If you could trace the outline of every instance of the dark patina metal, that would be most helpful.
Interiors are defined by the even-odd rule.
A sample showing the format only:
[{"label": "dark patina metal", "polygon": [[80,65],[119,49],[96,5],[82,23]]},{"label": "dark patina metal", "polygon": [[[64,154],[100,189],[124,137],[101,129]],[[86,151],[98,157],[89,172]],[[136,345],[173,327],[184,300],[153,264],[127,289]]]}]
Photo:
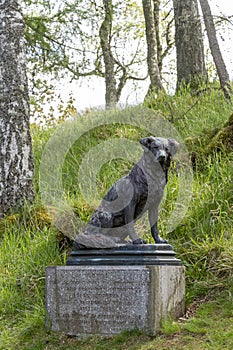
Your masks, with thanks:
[{"label": "dark patina metal", "polygon": [[176,254],[173,250],[172,246],[168,244],[144,244],[136,245],[130,244],[128,245],[123,245],[116,248],[108,249],[82,249],[73,251],[67,261],[67,265],[94,266],[109,265],[107,266],[128,265],[161,265],[178,266],[182,265],[180,260],[175,257]]}]

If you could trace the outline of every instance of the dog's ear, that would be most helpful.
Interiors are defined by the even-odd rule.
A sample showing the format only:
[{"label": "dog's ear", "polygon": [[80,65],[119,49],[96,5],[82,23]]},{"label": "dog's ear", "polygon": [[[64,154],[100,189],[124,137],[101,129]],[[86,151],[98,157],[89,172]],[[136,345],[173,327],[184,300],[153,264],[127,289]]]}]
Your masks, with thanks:
[{"label": "dog's ear", "polygon": [[140,142],[143,147],[145,151],[147,151],[151,149],[151,144],[154,140],[154,137],[150,136],[151,137],[147,137],[140,140]]},{"label": "dog's ear", "polygon": [[168,139],[169,147],[169,149],[171,156],[174,156],[178,150],[179,148],[179,143],[173,139]]}]

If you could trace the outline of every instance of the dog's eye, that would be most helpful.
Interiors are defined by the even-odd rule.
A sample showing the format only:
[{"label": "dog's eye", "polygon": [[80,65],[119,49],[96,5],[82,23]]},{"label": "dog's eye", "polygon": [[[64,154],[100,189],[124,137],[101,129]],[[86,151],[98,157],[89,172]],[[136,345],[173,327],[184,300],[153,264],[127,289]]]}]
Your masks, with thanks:
[{"label": "dog's eye", "polygon": [[167,147],[166,146],[165,150],[167,153],[169,151]]}]

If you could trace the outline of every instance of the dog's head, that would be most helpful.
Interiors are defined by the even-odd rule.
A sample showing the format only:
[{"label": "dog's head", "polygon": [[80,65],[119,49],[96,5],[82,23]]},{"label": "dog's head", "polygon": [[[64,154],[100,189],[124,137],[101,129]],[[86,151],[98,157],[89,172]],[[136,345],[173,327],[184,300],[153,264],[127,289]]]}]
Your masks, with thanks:
[{"label": "dog's head", "polygon": [[157,137],[150,136],[139,140],[142,145],[145,152],[149,152],[152,155],[155,162],[159,162],[162,165],[169,163],[168,166],[170,165],[171,156],[172,158],[176,153],[177,152],[179,147],[179,143],[173,139],[168,138],[168,139]]}]

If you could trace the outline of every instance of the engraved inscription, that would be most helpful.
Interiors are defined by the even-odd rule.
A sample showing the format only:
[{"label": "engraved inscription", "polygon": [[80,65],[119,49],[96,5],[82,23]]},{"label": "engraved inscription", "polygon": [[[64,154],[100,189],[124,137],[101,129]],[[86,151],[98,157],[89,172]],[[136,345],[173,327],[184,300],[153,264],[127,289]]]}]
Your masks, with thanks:
[{"label": "engraved inscription", "polygon": [[57,316],[62,324],[77,333],[77,329],[82,333],[92,334],[97,333],[106,334],[113,333],[117,333],[123,329],[129,329],[138,328],[143,329],[147,321],[148,292],[149,274],[146,268],[122,267],[112,269],[98,267],[92,268],[84,268],[78,269],[71,270],[61,269],[57,271]]}]

